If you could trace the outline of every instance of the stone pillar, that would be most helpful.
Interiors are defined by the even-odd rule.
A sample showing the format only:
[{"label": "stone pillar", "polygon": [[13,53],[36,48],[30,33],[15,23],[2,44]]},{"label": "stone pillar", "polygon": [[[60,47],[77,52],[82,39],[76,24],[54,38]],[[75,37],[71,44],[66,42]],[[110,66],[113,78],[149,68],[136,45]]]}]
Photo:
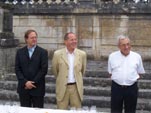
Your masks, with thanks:
[{"label": "stone pillar", "polygon": [[14,33],[12,32],[13,24],[13,16],[12,12],[13,8],[12,9],[11,5],[7,5],[0,2],[0,79],[4,74],[5,76],[5,73],[14,71],[14,62],[15,60],[16,48],[19,43],[18,39],[15,39],[14,37]]}]

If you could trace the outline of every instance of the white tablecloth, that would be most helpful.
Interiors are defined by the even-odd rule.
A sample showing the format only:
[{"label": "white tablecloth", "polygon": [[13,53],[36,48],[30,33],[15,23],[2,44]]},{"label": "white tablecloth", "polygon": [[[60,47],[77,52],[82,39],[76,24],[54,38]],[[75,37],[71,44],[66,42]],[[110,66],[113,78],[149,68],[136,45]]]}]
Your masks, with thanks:
[{"label": "white tablecloth", "polygon": [[37,108],[30,108],[26,107],[14,106],[4,105],[0,105],[0,113],[99,113],[94,110],[90,111],[80,110],[63,110],[53,109],[49,109],[41,108],[43,109]]}]

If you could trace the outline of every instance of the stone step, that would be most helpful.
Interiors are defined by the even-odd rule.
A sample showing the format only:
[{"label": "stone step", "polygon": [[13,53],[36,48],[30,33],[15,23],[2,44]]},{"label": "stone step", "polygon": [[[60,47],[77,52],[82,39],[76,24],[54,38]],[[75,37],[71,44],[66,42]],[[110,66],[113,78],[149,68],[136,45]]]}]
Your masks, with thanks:
[{"label": "stone step", "polygon": [[[111,79],[109,78],[99,78],[87,77],[82,79],[84,79],[84,85],[88,86],[87,85],[95,86],[99,86],[106,87],[111,86]],[[141,78],[138,82],[138,87],[142,89],[151,89],[151,83],[150,85],[151,81],[151,80],[141,80]]]},{"label": "stone step", "polygon": [[[96,86],[108,87],[111,86],[111,79],[109,78],[95,77],[88,77],[84,76],[83,78],[84,82],[84,85],[87,86],[87,85]],[[144,89],[151,89],[151,85],[150,82],[151,84],[151,79],[140,79],[138,82],[138,84],[139,88]],[[9,80],[13,81],[11,80],[17,81],[16,78],[15,74],[8,74],[5,76],[5,80],[9,81]],[[56,81],[54,76],[48,75],[46,77],[46,83],[51,83],[49,82],[55,83],[55,81]]]},{"label": "stone step", "polygon": [[[110,108],[110,97],[98,96],[88,96],[84,95],[83,107],[84,106],[92,106],[94,105],[99,108]],[[0,100],[6,100],[15,101],[19,101],[18,96],[18,95],[15,91],[5,90],[1,90],[0,93]],[[151,111],[151,99],[138,99],[137,109],[140,110],[142,110]],[[48,104],[56,104],[56,98],[55,94],[50,94],[46,93],[45,98],[45,103]]]},{"label": "stone step", "polygon": [[[84,95],[83,106],[93,106],[94,105],[99,108],[110,108],[110,97],[100,96],[88,96]],[[150,104],[151,99],[147,100],[149,99],[138,99],[138,103],[137,108],[139,110],[146,110],[150,111],[151,109],[151,102]],[[46,100],[48,100],[48,98],[52,98],[51,97],[54,99],[50,99],[54,101],[51,102],[54,102],[55,101],[55,96],[56,95],[49,94],[47,95],[46,96]],[[53,103],[55,104],[57,102]],[[52,97],[52,96],[54,96],[54,97]]]},{"label": "stone step", "polygon": [[[102,71],[107,71],[108,61],[106,60],[98,60],[100,61],[96,60],[88,60],[87,65],[87,70],[92,71],[99,71],[97,70]],[[144,68],[146,73],[151,73],[151,61],[143,61]],[[50,64],[51,66],[51,61]]]},{"label": "stone step", "polygon": [[[98,70],[92,71],[94,70],[87,70],[85,74],[86,77],[97,77],[101,78],[99,77],[104,78],[109,78],[110,77],[107,71]],[[151,81],[151,73],[146,73],[142,75],[141,78],[142,79],[150,79]]]},{"label": "stone step", "polygon": [[[110,98],[111,94],[111,88],[109,87],[99,87],[85,86],[84,89],[84,94],[87,95],[102,96],[109,96]],[[146,98],[151,99],[151,89],[139,89],[139,93],[138,98],[145,98],[148,99]]]},{"label": "stone step", "polygon": [[[84,97],[83,106],[90,106],[95,105],[99,108],[105,108],[109,109],[110,107],[110,93],[111,80],[105,76],[104,77],[100,76],[92,76],[89,74],[83,78],[84,80]],[[144,110],[148,112],[149,111],[151,111],[151,79],[148,77],[148,79],[144,78],[139,80],[138,84],[140,89],[139,91],[139,95],[137,108],[139,112],[143,110],[143,112],[141,113],[144,113]],[[5,77],[4,81],[0,81],[0,100],[7,100],[14,101],[18,101],[18,96],[16,92],[16,90],[17,82],[16,77],[14,73],[12,74],[7,74]],[[56,104],[55,91],[55,77],[51,75],[47,75],[46,78],[46,91],[45,104]],[[151,75],[147,75],[149,76]]]},{"label": "stone step", "polygon": [[[100,61],[92,60],[88,60],[87,63],[86,76],[98,77],[99,76],[104,77],[108,77],[107,66],[107,60],[98,60]],[[145,61],[143,62],[144,66],[144,70],[145,68],[146,73],[143,77],[143,79],[151,79],[151,61]],[[49,60],[48,75],[51,75],[52,73],[52,69],[51,71],[52,65],[50,64],[52,64],[51,60]]]},{"label": "stone step", "polygon": [[[85,86],[89,86],[90,85],[94,87],[100,86],[103,87],[110,87],[111,85],[111,79],[109,78],[103,78],[89,77],[83,77],[84,83]],[[144,89],[151,89],[151,83],[150,85],[151,81],[151,80],[144,80],[140,79],[138,82],[138,84],[139,88]],[[55,83],[56,80],[55,80],[54,76],[47,76],[46,79],[47,84],[49,82]]]},{"label": "stone step", "polygon": [[[99,78],[110,78],[107,72],[105,71],[100,71],[96,70],[96,71],[87,70],[84,77],[88,78],[86,77]],[[7,80],[17,80],[16,77],[15,73],[9,73],[7,74],[6,74],[4,79]],[[151,73],[148,73],[144,74],[142,77],[141,75],[141,80],[151,80]],[[51,76],[55,76],[51,74],[49,74],[45,76],[47,77],[45,78],[49,78]]]},{"label": "stone step", "polygon": [[[90,85],[88,86],[84,86],[84,94],[86,95],[101,96],[110,96],[111,92],[111,91],[110,87],[93,86],[92,86]],[[6,81],[8,82],[4,81],[0,81],[0,89],[9,90],[15,91],[17,88],[17,82],[15,81]],[[151,98],[151,89],[139,89],[139,98]],[[47,83],[46,86],[46,92],[49,93],[55,93],[55,84],[53,83]]]}]

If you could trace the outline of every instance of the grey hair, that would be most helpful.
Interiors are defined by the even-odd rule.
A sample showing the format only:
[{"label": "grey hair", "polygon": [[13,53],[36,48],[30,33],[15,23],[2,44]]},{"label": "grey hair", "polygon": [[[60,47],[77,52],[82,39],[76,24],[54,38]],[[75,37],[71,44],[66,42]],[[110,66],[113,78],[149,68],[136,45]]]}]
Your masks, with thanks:
[{"label": "grey hair", "polygon": [[128,36],[124,35],[119,35],[117,38],[117,44],[118,46],[120,44],[120,40],[127,39],[128,39],[130,43],[130,40]]}]

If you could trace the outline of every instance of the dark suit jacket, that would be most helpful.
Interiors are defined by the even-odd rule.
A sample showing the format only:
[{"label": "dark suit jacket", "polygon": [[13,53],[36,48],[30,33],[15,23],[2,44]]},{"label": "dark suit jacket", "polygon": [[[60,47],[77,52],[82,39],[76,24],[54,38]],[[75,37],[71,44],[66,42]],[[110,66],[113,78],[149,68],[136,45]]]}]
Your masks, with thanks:
[{"label": "dark suit jacket", "polygon": [[[18,85],[17,92],[20,94],[24,94],[28,93],[34,96],[44,96],[45,92],[45,75],[47,74],[48,66],[48,52],[44,49],[38,46],[36,46],[35,50],[31,58],[29,58],[29,56],[27,46],[25,46],[17,51],[15,63],[15,71],[18,81]],[[25,83],[28,81],[34,81],[37,88],[29,89],[25,89]]]}]

